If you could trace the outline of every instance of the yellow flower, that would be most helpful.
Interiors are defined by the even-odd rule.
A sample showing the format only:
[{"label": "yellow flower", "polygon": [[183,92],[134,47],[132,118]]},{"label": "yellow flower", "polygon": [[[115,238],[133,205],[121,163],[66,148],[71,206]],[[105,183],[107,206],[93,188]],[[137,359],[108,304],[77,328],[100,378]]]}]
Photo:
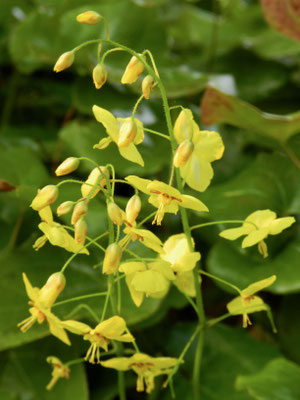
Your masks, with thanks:
[{"label": "yellow flower", "polygon": [[273,284],[276,279],[275,275],[268,278],[254,283],[250,285],[246,288],[241,291],[240,295],[227,304],[227,309],[231,315],[243,315],[243,327],[246,328],[248,324],[252,325],[251,324],[248,314],[261,311],[268,311],[269,307],[265,304],[261,298],[257,296],[252,296],[257,292]]},{"label": "yellow flower", "polygon": [[60,56],[56,62],[56,63],[53,69],[55,73],[56,72],[60,72],[68,68],[73,64],[75,56],[74,53],[74,51],[69,51],[67,52],[66,52],[61,55]]},{"label": "yellow flower", "polygon": [[281,233],[285,229],[292,225],[295,221],[295,217],[285,217],[276,219],[276,213],[270,210],[258,210],[249,215],[241,227],[223,230],[219,235],[224,238],[231,240],[234,240],[242,236],[247,236],[243,239],[242,248],[249,247],[258,244],[259,251],[264,257],[268,257],[267,248],[264,239],[269,235],[275,235]]},{"label": "yellow flower", "polygon": [[130,357],[125,357],[113,358],[109,360],[101,362],[101,365],[107,368],[112,368],[121,371],[126,371],[131,369],[138,375],[137,382],[136,390],[139,392],[144,391],[146,384],[146,392],[149,393],[154,389],[154,378],[159,375],[168,374],[172,371],[172,367],[176,365],[178,360],[176,358],[164,357],[159,357],[155,358],[142,353],[137,353]]},{"label": "yellow flower", "polygon": [[147,179],[140,178],[136,176],[131,175],[125,178],[127,181],[139,190],[145,193],[150,195],[149,201],[154,207],[158,208],[156,215],[152,223],[153,224],[161,225],[165,212],[177,214],[179,206],[190,209],[198,211],[208,211],[208,209],[201,201],[196,198],[192,196],[186,195],[181,194],[177,189],[167,184],[156,180],[152,181]]},{"label": "yellow flower", "polygon": [[47,185],[40,190],[39,189],[37,194],[30,205],[34,210],[39,211],[46,207],[55,202],[58,196],[58,188],[54,185]]},{"label": "yellow flower", "polygon": [[208,187],[213,176],[213,170],[211,166],[212,162],[221,158],[224,151],[224,145],[221,137],[217,132],[211,131],[201,131],[193,118],[192,112],[188,109],[183,109],[176,120],[174,127],[174,133],[176,140],[179,145],[184,142],[190,141],[193,146],[190,147],[188,152],[185,151],[187,158],[183,166],[180,166],[180,175],[192,189],[203,192]]},{"label": "yellow flower", "polygon": [[77,15],[76,20],[80,23],[91,25],[93,25],[98,24],[98,23],[102,18],[102,16],[96,12],[94,11],[87,11]]},{"label": "yellow flower", "polygon": [[123,342],[132,342],[136,339],[129,333],[124,319],[118,316],[114,316],[100,323],[93,329],[89,325],[76,321],[71,320],[63,321],[63,326],[71,332],[79,335],[83,335],[83,339],[90,341],[91,344],[87,352],[85,359],[94,364],[95,362],[95,358],[97,358],[97,363],[100,363],[100,348],[105,349],[103,350],[108,351],[108,346],[111,340],[115,340]]},{"label": "yellow flower", "polygon": [[122,256],[122,248],[116,243],[112,243],[106,248],[103,264],[103,273],[106,274],[113,274],[115,275],[118,269]]},{"label": "yellow flower", "polygon": [[40,230],[45,234],[37,239],[33,246],[34,250],[38,250],[49,240],[52,245],[61,247],[70,252],[76,253],[80,250],[80,254],[90,254],[86,248],[81,250],[82,245],[76,242],[76,241],[60,224],[53,221],[53,217],[52,212],[50,206],[44,208],[39,212],[42,222],[38,226]]},{"label": "yellow flower", "polygon": [[67,335],[62,326],[62,322],[53,314],[51,312],[51,308],[59,294],[61,293],[65,286],[65,279],[63,274],[59,273],[52,274],[44,286],[40,289],[32,286],[25,273],[23,273],[23,278],[27,294],[30,300],[28,304],[32,306],[29,310],[31,316],[18,324],[22,332],[26,332],[36,321],[40,324],[47,320],[51,334],[57,337],[65,343],[69,345],[71,344]]},{"label": "yellow flower", "polygon": [[134,303],[139,307],[143,300],[145,293],[147,297],[162,298],[168,292],[170,281],[175,279],[175,277],[169,263],[163,260],[159,260],[157,261],[146,264],[142,262],[128,262],[121,265],[119,269],[120,272],[124,272],[126,276],[126,282],[131,296]]},{"label": "yellow flower", "polygon": [[198,260],[200,260],[201,256],[199,252],[190,252],[186,235],[184,234],[178,234],[172,236],[168,238],[163,247],[164,253],[160,255],[162,259],[171,263],[171,267],[175,275],[175,279],[174,283],[177,285],[178,289],[185,293],[189,296],[195,296],[195,289],[194,278],[192,270],[193,270]]},{"label": "yellow flower", "polygon": [[142,122],[135,118],[134,121],[136,128],[136,135],[129,137],[124,143],[124,130],[125,134],[133,132],[128,130],[128,125],[132,121],[132,117],[126,118],[116,118],[108,111],[95,105],[94,104],[93,109],[94,115],[97,121],[101,123],[105,127],[108,137],[101,140],[98,144],[94,145],[94,148],[101,149],[105,149],[111,142],[115,142],[117,145],[121,156],[128,160],[136,163],[144,167],[144,162],[140,154],[135,145],[140,144],[144,139],[144,133],[143,126]]},{"label": "yellow flower", "polygon": [[155,234],[148,230],[135,228],[136,223],[131,224],[127,221],[125,221],[126,227],[123,232],[127,235],[118,243],[124,248],[129,244],[130,240],[134,242],[137,240],[144,245],[149,248],[159,253],[163,253],[162,245],[161,241]]},{"label": "yellow flower", "polygon": [[[143,63],[139,61],[139,59],[135,56],[133,56],[130,60],[123,75],[121,79],[121,83],[124,84],[130,84],[135,82],[139,77],[143,71],[144,67]],[[145,57],[142,54],[138,54],[144,59],[145,61]]]},{"label": "yellow flower", "polygon": [[66,365],[61,362],[61,360],[56,357],[52,356],[48,356],[50,357],[47,357],[46,361],[52,365],[53,369],[52,374],[52,378],[48,385],[46,387],[47,390],[51,390],[58,380],[58,379],[63,378],[69,379],[70,374],[70,370],[69,369]]}]

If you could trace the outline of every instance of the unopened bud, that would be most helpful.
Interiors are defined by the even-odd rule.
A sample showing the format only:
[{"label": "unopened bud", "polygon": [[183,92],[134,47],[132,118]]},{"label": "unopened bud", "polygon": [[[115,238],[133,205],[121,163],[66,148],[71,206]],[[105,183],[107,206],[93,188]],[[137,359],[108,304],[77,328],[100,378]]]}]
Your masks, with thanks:
[{"label": "unopened bud", "polygon": [[149,99],[151,90],[153,88],[155,81],[151,75],[148,75],[143,79],[142,84],[142,91],[145,99]]},{"label": "unopened bud", "polygon": [[[105,176],[106,176],[108,180],[110,176],[108,169],[105,167],[95,167],[91,172],[86,181],[86,183],[81,186],[81,192],[83,197],[87,197],[94,188],[98,181],[98,185],[97,189],[95,189],[91,198],[95,197],[99,191],[101,186],[102,187],[106,187],[106,180]],[[99,181],[100,174],[104,174],[102,176]]]},{"label": "unopened bud", "polygon": [[122,211],[118,205],[113,202],[110,202],[107,207],[109,217],[115,225],[119,225],[120,227],[123,223],[123,220]]},{"label": "unopened bud", "polygon": [[94,11],[87,11],[80,14],[76,17],[76,20],[80,23],[91,25],[94,25],[98,23],[102,18],[102,16],[96,12]]},{"label": "unopened bud", "polygon": [[122,250],[121,248],[118,244],[114,243],[107,247],[104,258],[103,267],[103,273],[106,274],[112,274],[110,273],[116,274],[117,271],[121,260],[122,254]]},{"label": "unopened bud", "polygon": [[58,167],[55,172],[56,175],[58,176],[62,176],[70,173],[74,171],[78,168],[80,162],[78,158],[74,157],[70,157],[66,159],[58,166]]},{"label": "unopened bud", "polygon": [[137,126],[133,119],[129,118],[126,120],[121,124],[118,139],[118,147],[122,148],[127,146],[133,142],[136,136],[137,132]]},{"label": "unopened bud", "polygon": [[107,79],[107,70],[104,64],[97,64],[93,70],[93,81],[96,88],[96,89],[100,89],[105,83]]},{"label": "unopened bud", "polygon": [[79,244],[83,246],[86,238],[88,227],[86,222],[84,218],[82,217],[76,222],[75,227],[75,241]]},{"label": "unopened bud", "polygon": [[50,308],[54,303],[59,295],[63,290],[65,286],[66,282],[65,277],[61,272],[57,272],[57,273],[52,274],[48,279],[45,285],[40,289],[39,294],[39,302],[41,302],[42,303],[44,307]]},{"label": "unopened bud", "polygon": [[56,72],[60,72],[68,68],[73,64],[75,56],[73,51],[69,51],[62,54],[58,59],[53,69]]},{"label": "unopened bud", "polygon": [[184,140],[178,147],[174,157],[173,163],[176,168],[182,167],[186,164],[192,153],[194,149],[194,145],[191,141],[187,140]]},{"label": "unopened bud", "polygon": [[87,201],[81,201],[77,203],[74,208],[71,220],[71,224],[74,225],[75,225],[80,218],[84,216],[88,213],[88,206]]},{"label": "unopened bud", "polygon": [[73,209],[75,203],[72,201],[66,201],[59,205],[57,209],[57,214],[59,217],[68,213]]},{"label": "unopened bud", "polygon": [[39,191],[35,198],[33,200],[30,206],[35,210],[38,211],[42,210],[45,207],[53,203],[54,203],[58,196],[58,188],[54,185],[47,185]]},{"label": "unopened bud", "polygon": [[[136,81],[143,71],[144,67],[143,63],[139,61],[139,59],[135,56],[133,56],[130,61],[126,68],[126,69],[122,77],[121,82],[123,84],[130,84]],[[143,57],[141,53],[139,55]]]},{"label": "unopened bud", "polygon": [[132,224],[136,219],[141,209],[141,200],[139,196],[137,195],[133,195],[129,200],[126,206],[126,220],[130,223]]}]

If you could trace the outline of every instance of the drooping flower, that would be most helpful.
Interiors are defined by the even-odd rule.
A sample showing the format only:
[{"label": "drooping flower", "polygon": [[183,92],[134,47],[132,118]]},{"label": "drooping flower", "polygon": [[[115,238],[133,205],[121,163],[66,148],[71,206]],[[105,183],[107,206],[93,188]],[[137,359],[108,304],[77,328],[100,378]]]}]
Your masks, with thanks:
[{"label": "drooping flower", "polygon": [[153,181],[132,175],[125,177],[127,181],[139,190],[151,196],[148,200],[154,207],[159,208],[152,223],[153,224],[161,225],[165,212],[177,214],[179,206],[197,211],[208,211],[208,208],[198,199],[192,196],[182,194],[175,188],[162,182],[155,180]]},{"label": "drooping flower", "polygon": [[250,285],[246,288],[241,291],[240,295],[227,304],[227,309],[231,315],[243,315],[243,327],[246,328],[248,324],[251,325],[251,322],[248,316],[248,314],[261,311],[267,311],[268,307],[261,298],[257,296],[252,296],[257,292],[273,284],[276,279],[275,275],[268,278],[254,283]]},{"label": "drooping flower", "polygon": [[47,185],[40,190],[39,189],[37,194],[30,205],[34,210],[39,211],[46,207],[55,202],[58,196],[58,190],[57,186],[53,185]]},{"label": "drooping flower", "polygon": [[124,319],[118,316],[114,316],[100,323],[93,329],[89,325],[76,321],[71,320],[63,321],[64,328],[75,334],[82,335],[84,340],[88,340],[91,344],[87,352],[85,359],[91,363],[95,364],[95,358],[97,359],[97,363],[100,363],[100,348],[104,349],[104,351],[108,351],[108,346],[111,340],[114,340],[124,342],[132,342],[136,339],[129,333]]},{"label": "drooping flower", "polygon": [[76,20],[80,23],[91,25],[94,25],[99,23],[102,18],[102,16],[98,13],[94,11],[87,11],[77,15]]},{"label": "drooping flower", "polygon": [[84,184],[81,187],[81,192],[83,197],[87,197],[93,192],[91,196],[91,198],[93,198],[97,195],[101,188],[103,188],[107,185],[106,181],[110,176],[109,172],[107,168],[102,166],[98,166],[92,170]]},{"label": "drooping flower", "polygon": [[[144,167],[144,162],[140,154],[135,145],[142,143],[144,139],[143,123],[134,117],[134,122],[131,117],[127,118],[115,118],[112,113],[104,109],[94,105],[93,110],[95,118],[99,122],[105,127],[108,137],[101,140],[98,144],[94,145],[94,148],[101,149],[105,149],[111,142],[115,142],[118,147],[121,156],[128,160],[136,163]],[[132,123],[133,122],[137,131],[134,136],[131,130],[128,129],[128,124]],[[126,136],[126,140],[124,140],[124,136]]]},{"label": "drooping flower", "polygon": [[75,58],[75,54],[74,51],[70,51],[63,53],[58,59],[53,69],[55,73],[56,72],[60,72],[70,67],[73,63]]},{"label": "drooping flower", "polygon": [[76,241],[60,224],[53,221],[53,217],[52,212],[50,206],[48,206],[39,211],[39,214],[42,220],[42,221],[38,226],[40,230],[45,234],[38,238],[35,242],[33,246],[34,250],[39,250],[48,240],[52,245],[61,247],[70,252],[84,254],[90,254],[86,248],[82,249],[82,245],[76,242]]},{"label": "drooping flower", "polygon": [[269,235],[277,235],[290,226],[295,222],[295,217],[290,217],[276,218],[276,213],[270,210],[259,210],[250,214],[245,220],[242,226],[237,228],[227,229],[218,234],[222,237],[230,240],[234,240],[242,236],[247,236],[243,239],[242,248],[249,247],[258,244],[259,251],[264,257],[268,257],[267,246],[264,240]]},{"label": "drooping flower", "polygon": [[54,356],[48,356],[46,360],[48,363],[52,365],[53,369],[52,374],[52,378],[46,387],[47,390],[51,390],[56,383],[60,378],[64,378],[69,379],[70,375],[70,369],[64,364],[63,364],[61,360]]},{"label": "drooping flower", "polygon": [[63,273],[56,273],[51,275],[44,286],[40,289],[32,286],[25,273],[23,273],[23,278],[27,294],[30,300],[28,304],[32,306],[29,310],[31,316],[25,319],[25,320],[18,324],[22,332],[26,332],[36,321],[40,324],[47,320],[51,334],[57,337],[65,343],[69,345],[71,344],[67,335],[62,326],[62,322],[51,312],[51,308],[59,295],[65,287],[65,279]]},{"label": "drooping flower", "polygon": [[122,256],[122,249],[120,245],[116,243],[112,243],[106,248],[103,264],[103,273],[106,274],[113,274],[115,275],[118,269]]},{"label": "drooping flower", "polygon": [[[224,145],[221,137],[217,132],[211,131],[201,131],[197,124],[194,121],[192,113],[189,109],[183,109],[176,120],[174,127],[174,135],[179,146],[183,143],[182,148],[182,152],[184,156],[182,161],[180,157],[177,158],[182,162],[177,165],[180,167],[180,174],[189,186],[195,190],[202,192],[208,187],[213,176],[212,162],[221,158],[224,151]],[[191,142],[190,146],[187,145]]]},{"label": "drooping flower", "polygon": [[120,272],[124,272],[126,276],[126,282],[132,298],[137,307],[141,305],[145,294],[147,297],[162,298],[168,292],[170,281],[175,279],[175,277],[170,266],[170,263],[163,260],[159,260],[157,261],[146,264],[142,262],[128,262],[121,265],[119,269]]},{"label": "drooping flower", "polygon": [[176,365],[178,361],[176,358],[164,357],[157,357],[155,358],[145,354],[141,353],[137,353],[130,357],[123,357],[113,358],[109,360],[101,362],[101,365],[107,368],[112,368],[121,371],[127,371],[131,369],[138,375],[136,389],[139,393],[140,392],[144,391],[146,385],[146,392],[149,393],[154,389],[154,378],[159,375],[168,374],[172,371],[172,367]]},{"label": "drooping flower", "polygon": [[186,235],[184,233],[180,234],[174,235],[168,238],[163,247],[164,252],[160,256],[162,259],[171,263],[171,267],[175,275],[175,280],[174,282],[178,288],[180,290],[188,295],[192,297],[195,296],[195,289],[194,276],[192,271],[199,260],[200,260],[201,256],[199,252],[192,252],[189,250],[188,241]]},{"label": "drooping flower", "polygon": [[[121,79],[121,83],[124,84],[130,84],[135,82],[139,77],[143,71],[144,70],[144,66],[142,62],[135,56],[133,56],[130,60],[123,75]],[[141,57],[145,59],[145,57],[141,54],[139,54]]]}]

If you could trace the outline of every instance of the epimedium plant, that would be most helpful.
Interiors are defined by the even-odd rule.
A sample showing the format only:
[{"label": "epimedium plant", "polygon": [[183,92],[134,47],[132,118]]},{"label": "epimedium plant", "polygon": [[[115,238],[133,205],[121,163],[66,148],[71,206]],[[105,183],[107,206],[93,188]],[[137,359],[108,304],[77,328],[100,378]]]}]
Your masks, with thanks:
[{"label": "epimedium plant", "polygon": [[[270,235],[276,235],[288,228],[296,221],[293,217],[277,218],[276,213],[270,210],[255,210],[243,220],[227,220],[207,222],[191,226],[189,222],[188,211],[209,213],[208,207],[198,198],[197,192],[202,193],[207,189],[213,177],[213,169],[211,163],[222,158],[224,146],[220,133],[201,130],[194,120],[192,111],[181,106],[170,107],[164,86],[150,49],[140,53],[119,43],[110,40],[108,24],[102,16],[93,11],[87,11],[77,16],[77,22],[93,25],[103,21],[106,29],[106,38],[90,40],[61,55],[54,67],[54,71],[60,72],[70,67],[74,61],[76,52],[86,45],[98,44],[98,62],[93,71],[93,80],[96,88],[100,90],[108,78],[104,59],[114,51],[126,51],[131,57],[121,80],[122,85],[134,83],[146,71],[142,84],[142,93],[135,104],[129,117],[117,118],[109,111],[97,105],[93,105],[93,112],[97,121],[104,126],[108,135],[93,146],[101,151],[114,142],[121,156],[128,161],[144,166],[144,162],[137,146],[144,141],[144,132],[159,136],[168,142],[173,155],[168,182],[147,179],[132,175],[118,180],[113,164],[99,165],[88,157],[68,157],[56,170],[56,176],[64,176],[75,171],[82,160],[90,162],[91,171],[86,180],[65,179],[54,185],[50,184],[40,189],[30,205],[41,217],[39,228],[43,233],[33,246],[37,251],[47,242],[73,253],[57,273],[52,274],[41,289],[33,287],[25,272],[23,278],[30,305],[29,311],[31,315],[18,325],[24,333],[36,323],[48,322],[50,333],[66,344],[71,345],[68,332],[77,335],[90,343],[85,358],[61,361],[58,354],[49,356],[47,360],[53,367],[52,378],[46,388],[51,390],[59,378],[69,378],[72,373],[72,365],[85,361],[118,371],[118,387],[120,400],[126,398],[124,371],[133,370],[137,375],[136,390],[151,393],[155,385],[155,376],[167,375],[162,387],[169,386],[173,395],[173,378],[183,362],[186,354],[193,342],[197,340],[193,371],[193,390],[195,400],[200,398],[202,354],[206,331],[212,326],[231,316],[242,315],[243,327],[251,324],[249,314],[265,310],[275,333],[276,329],[270,308],[256,293],[273,284],[276,279],[274,275],[241,288],[201,269],[199,263],[202,255],[196,250],[192,231],[213,224],[238,224],[242,226],[224,230],[219,235],[231,241],[243,236],[242,248],[258,245],[258,250],[264,258],[268,256],[266,238]],[[122,278],[126,282],[131,299],[137,308],[150,297],[161,298],[166,296],[172,283],[184,295],[195,312],[198,324],[177,358],[160,356],[156,357],[143,353],[122,316],[121,285]],[[59,302],[56,301],[66,284],[65,276],[69,263],[79,254],[89,255],[89,246],[95,246],[103,252],[102,279],[106,281],[107,290],[83,295]],[[228,313],[207,321],[202,299],[201,274],[232,288],[238,295],[227,304]],[[52,310],[63,304],[102,296],[106,299],[100,317],[84,303],[95,322],[93,327],[79,320],[59,319]],[[166,121],[166,134],[149,129],[134,116],[141,102],[148,99],[155,87],[159,90]],[[95,238],[89,237],[86,219],[90,204],[98,196],[106,202],[108,229]],[[152,231],[144,228],[144,224],[152,218],[152,225],[162,226],[165,213],[179,213],[184,232],[172,235],[164,242]],[[66,184],[81,185],[81,197],[63,202],[57,209],[58,217],[72,212],[71,226],[63,225],[54,221],[51,205],[59,198],[59,188]],[[116,203],[115,188],[117,184],[129,185],[136,193],[128,200],[125,211]],[[140,192],[149,196],[148,201],[156,210],[142,220],[138,220],[143,205]],[[148,259],[138,254],[139,246],[145,246],[153,251],[153,256]],[[184,192],[186,185],[195,192],[193,196]],[[131,241],[139,244],[134,252],[130,247]],[[173,125],[171,114],[180,110]],[[102,54],[102,44],[108,45],[109,49]],[[101,245],[102,240],[106,240],[106,246]],[[125,348],[123,343],[128,343],[130,347]],[[124,254],[130,256],[124,261]],[[113,314],[109,313],[109,303]]]}]

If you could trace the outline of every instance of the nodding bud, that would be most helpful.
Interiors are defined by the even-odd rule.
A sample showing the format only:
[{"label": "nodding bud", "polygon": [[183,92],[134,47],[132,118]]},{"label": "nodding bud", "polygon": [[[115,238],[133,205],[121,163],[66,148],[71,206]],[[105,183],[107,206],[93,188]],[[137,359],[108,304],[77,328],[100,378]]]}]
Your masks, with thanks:
[{"label": "nodding bud", "polygon": [[59,205],[57,209],[57,215],[59,216],[64,215],[68,213],[73,209],[75,202],[71,201],[66,201]]},{"label": "nodding bud", "polygon": [[[133,56],[130,61],[126,68],[126,69],[121,79],[121,83],[124,84],[130,84],[136,81],[143,71],[144,70],[144,66],[142,62],[135,56]],[[139,55],[145,59],[145,57],[141,54],[139,54]]]},{"label": "nodding bud", "polygon": [[[87,197],[93,189],[93,194],[91,198],[95,197],[100,190],[100,187],[105,187],[106,185],[106,180],[105,176],[106,176],[108,180],[110,176],[108,169],[105,167],[97,167],[92,170],[84,184],[81,187],[81,192],[83,197]],[[98,183],[97,187],[94,191],[94,186]],[[100,175],[102,175],[101,179]]]},{"label": "nodding bud", "polygon": [[137,133],[137,126],[135,122],[130,117],[129,119],[123,122],[120,127],[118,138],[118,147],[123,148],[123,147],[127,147],[129,144],[133,143]]},{"label": "nodding bud", "polygon": [[95,25],[95,24],[99,23],[102,18],[102,16],[96,12],[94,11],[87,11],[80,14],[76,17],[76,20],[80,23],[91,25]]},{"label": "nodding bud", "polygon": [[44,307],[50,308],[54,303],[59,295],[63,290],[65,286],[66,282],[65,276],[60,272],[59,272],[52,274],[48,279],[45,285],[40,289],[38,301],[42,303]]},{"label": "nodding bud", "polygon": [[105,83],[107,79],[107,70],[104,64],[97,64],[93,70],[92,77],[93,75],[93,81],[96,88],[96,89],[100,89]]},{"label": "nodding bud", "polygon": [[126,206],[126,220],[131,224],[135,221],[141,209],[141,200],[139,196],[137,195],[133,195],[129,200]]},{"label": "nodding bud", "polygon": [[194,149],[194,145],[191,141],[187,140],[184,140],[178,147],[174,157],[173,163],[176,168],[182,167],[186,164],[192,153]]},{"label": "nodding bud", "polygon": [[78,168],[80,162],[78,158],[74,157],[70,157],[66,159],[58,166],[58,167],[55,172],[56,175],[58,176],[62,176],[70,173],[74,171]]},{"label": "nodding bud", "polygon": [[151,75],[148,75],[143,79],[142,84],[142,91],[145,99],[149,99],[151,90],[153,88],[155,81]]},{"label": "nodding bud", "polygon": [[38,211],[42,210],[42,209],[51,204],[54,203],[58,196],[58,188],[54,185],[47,185],[39,191],[35,198],[33,200],[30,206],[35,210]]},{"label": "nodding bud", "polygon": [[84,216],[88,213],[88,206],[87,201],[81,201],[77,203],[74,208],[71,220],[71,224],[74,225],[75,225],[80,218]]},{"label": "nodding bud", "polygon": [[121,226],[123,223],[123,215],[122,211],[118,205],[113,202],[110,202],[107,207],[109,217],[115,225],[117,225]]},{"label": "nodding bud", "polygon": [[75,56],[73,51],[69,51],[62,54],[58,59],[53,69],[57,73],[62,71],[68,68],[73,64]]},{"label": "nodding bud", "polygon": [[106,274],[116,274],[117,271],[121,260],[122,254],[122,250],[121,248],[118,244],[114,243],[107,247],[104,258],[103,267],[103,273]]},{"label": "nodding bud", "polygon": [[75,241],[79,244],[83,246],[86,238],[88,227],[86,222],[84,218],[82,217],[76,222],[75,227]]}]

